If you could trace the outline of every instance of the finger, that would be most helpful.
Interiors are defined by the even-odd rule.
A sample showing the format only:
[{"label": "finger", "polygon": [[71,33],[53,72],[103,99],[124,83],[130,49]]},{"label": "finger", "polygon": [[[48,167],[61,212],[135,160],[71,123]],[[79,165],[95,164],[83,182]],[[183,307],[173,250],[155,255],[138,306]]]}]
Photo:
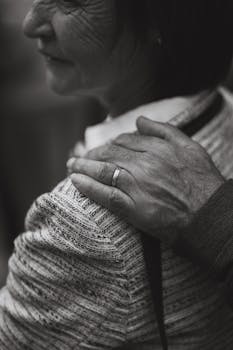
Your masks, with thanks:
[{"label": "finger", "polygon": [[122,217],[126,219],[126,218],[130,216],[134,205],[132,199],[118,189],[110,186],[104,185],[89,177],[85,175],[81,174],[72,174],[71,179],[75,187],[82,193],[89,198],[95,202],[108,209],[117,215]]},{"label": "finger", "polygon": [[72,151],[71,156],[74,157],[83,157],[85,155],[86,151],[86,149],[83,143],[81,142],[77,142]]},{"label": "finger", "polygon": [[133,151],[123,147],[118,146],[118,145],[111,144],[109,145],[105,145],[94,149],[88,152],[85,156],[85,158],[87,158],[91,160],[95,160],[105,162],[112,163],[123,169],[127,170],[128,172],[132,174],[136,171],[137,171],[136,159],[140,156],[140,153],[138,152]]},{"label": "finger", "polygon": [[85,158],[101,161],[110,161],[113,159],[124,159],[129,160],[133,158],[135,158],[135,153],[130,151],[125,148],[115,144],[111,143],[112,144],[107,144],[93,149],[88,152],[85,156]]},{"label": "finger", "polygon": [[113,177],[117,169],[119,169],[119,173],[116,182],[115,187],[120,189],[127,194],[130,195],[132,189],[135,182],[134,178],[125,169],[119,168],[115,165],[111,163],[95,161],[82,158],[74,158],[69,160],[67,164],[70,173],[78,173],[86,175],[103,184],[110,186],[112,185]]},{"label": "finger", "polygon": [[173,126],[166,123],[162,123],[156,122],[144,117],[139,117],[137,120],[137,127],[139,132],[143,135],[152,136],[163,139],[169,142],[173,142],[177,144],[186,145],[184,144],[188,144],[193,141],[177,128]]},{"label": "finger", "polygon": [[86,175],[102,183],[107,185],[111,185],[112,178],[115,171],[117,167],[114,164],[97,161],[81,158],[72,158],[68,161],[67,166],[68,168],[70,173],[80,173],[84,175]]},{"label": "finger", "polygon": [[142,152],[151,151],[160,144],[165,143],[165,141],[154,137],[139,135],[141,134],[133,134],[129,133],[127,134],[123,134],[116,138],[113,142],[115,144],[122,147],[138,152]]},{"label": "finger", "polygon": [[[106,144],[92,149],[86,153],[85,158],[87,158],[91,160],[104,161],[108,161],[110,157],[110,154],[114,154],[118,151],[116,151],[116,146],[114,146],[111,144]],[[111,151],[110,149],[111,147]]]}]

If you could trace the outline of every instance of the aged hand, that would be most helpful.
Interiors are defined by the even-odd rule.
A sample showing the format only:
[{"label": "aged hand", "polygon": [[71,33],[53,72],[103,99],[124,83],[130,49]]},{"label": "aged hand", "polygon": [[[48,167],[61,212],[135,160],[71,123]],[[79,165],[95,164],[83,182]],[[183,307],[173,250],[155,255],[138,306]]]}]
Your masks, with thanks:
[{"label": "aged hand", "polygon": [[[113,212],[119,215],[139,229],[169,243],[174,241],[178,232],[192,221],[193,216],[205,203],[214,192],[224,183],[224,179],[213,163],[210,157],[202,147],[174,127],[167,124],[157,123],[141,117],[137,123],[139,134],[124,134],[120,136],[109,145],[104,145],[89,152],[85,158],[71,159],[68,163],[68,167],[72,173],[71,177],[74,184],[79,190],[93,200],[108,208]],[[116,168],[120,169],[116,185],[112,187],[112,180]]]}]

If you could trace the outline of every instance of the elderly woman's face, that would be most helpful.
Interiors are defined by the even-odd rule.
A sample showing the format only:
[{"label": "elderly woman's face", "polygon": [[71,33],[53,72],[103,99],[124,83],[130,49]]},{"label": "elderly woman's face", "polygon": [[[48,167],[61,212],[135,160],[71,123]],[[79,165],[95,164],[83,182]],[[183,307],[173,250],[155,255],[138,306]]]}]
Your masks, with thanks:
[{"label": "elderly woman's face", "polygon": [[119,25],[117,21],[117,13],[115,4],[115,0],[35,0],[31,8],[24,21],[24,30],[26,35],[30,37],[38,39],[38,49],[44,57],[46,62],[48,82],[55,91],[66,94],[78,92],[85,93],[105,89],[108,84],[112,84],[119,74],[118,66],[119,56],[123,51],[127,56],[127,49],[122,50],[117,48],[119,40]]}]

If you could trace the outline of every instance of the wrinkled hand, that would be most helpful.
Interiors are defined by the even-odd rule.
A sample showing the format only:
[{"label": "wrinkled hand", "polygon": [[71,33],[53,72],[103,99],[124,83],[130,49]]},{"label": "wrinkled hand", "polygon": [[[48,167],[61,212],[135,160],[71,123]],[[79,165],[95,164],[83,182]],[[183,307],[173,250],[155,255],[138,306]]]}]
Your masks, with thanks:
[{"label": "wrinkled hand", "polygon": [[[148,233],[168,243],[172,243],[177,237],[177,233],[191,222],[193,216],[205,203],[209,198],[225,181],[204,149],[176,128],[167,124],[157,123],[142,117],[137,122],[139,134],[124,134],[120,136],[110,144],[102,146],[91,151],[83,158],[73,158],[68,163],[68,168],[72,173],[71,178],[75,186],[88,197],[102,205],[143,231]],[[111,187],[113,175],[117,167],[121,170],[115,187]]]}]

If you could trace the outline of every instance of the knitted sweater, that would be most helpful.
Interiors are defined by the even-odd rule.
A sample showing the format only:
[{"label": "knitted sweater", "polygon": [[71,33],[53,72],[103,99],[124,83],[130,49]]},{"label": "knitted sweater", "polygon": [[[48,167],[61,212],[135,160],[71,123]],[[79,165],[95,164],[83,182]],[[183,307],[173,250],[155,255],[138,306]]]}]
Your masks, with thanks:
[{"label": "knitted sweater", "polygon": [[[14,252],[9,262],[9,274],[6,285],[0,293],[0,350],[6,350],[67,350],[90,349],[95,350],[120,348],[125,345],[134,350],[160,349],[160,341],[155,318],[142,249],[140,232],[106,210],[79,193],[68,178],[60,184],[50,193],[43,195],[35,201],[26,218],[26,232],[16,239]],[[163,291],[166,328],[170,350],[223,350],[232,349],[233,333],[233,314],[227,305],[221,289],[217,287],[211,276],[185,258],[179,257],[168,246],[162,245]],[[225,177],[232,177],[233,173],[233,108],[227,95],[222,111],[196,135],[195,139],[206,148]]]}]

